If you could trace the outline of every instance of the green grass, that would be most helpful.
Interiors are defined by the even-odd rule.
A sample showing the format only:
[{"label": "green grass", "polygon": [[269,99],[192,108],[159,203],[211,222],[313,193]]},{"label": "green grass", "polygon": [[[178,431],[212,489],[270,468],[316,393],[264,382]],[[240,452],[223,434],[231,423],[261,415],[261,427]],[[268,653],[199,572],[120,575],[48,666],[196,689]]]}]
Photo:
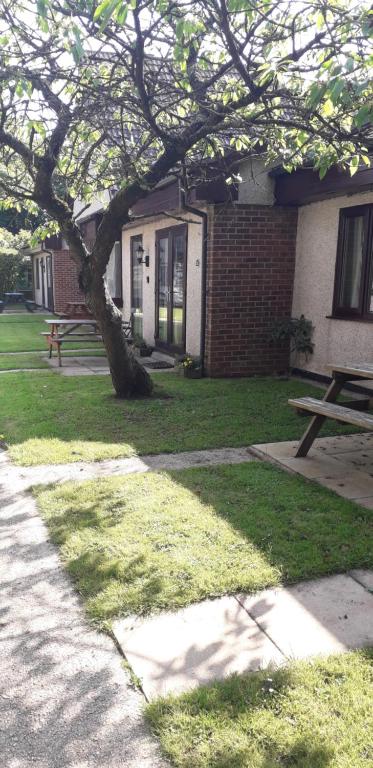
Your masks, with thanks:
[{"label": "green grass", "polygon": [[[314,394],[322,398],[322,391],[307,383],[269,379],[204,379],[191,381],[172,373],[157,373],[154,379],[156,387],[152,398],[125,401],[115,398],[109,377],[63,377],[51,372],[9,374],[0,378],[0,432],[10,447],[10,456],[17,463],[27,465],[122,457],[135,454],[172,452],[215,447],[248,445],[259,442],[299,439],[307,422],[286,404],[289,397]],[[348,433],[354,430],[327,421],[322,434]]]},{"label": "green grass", "polygon": [[46,319],[51,319],[51,315],[29,314],[10,315],[5,314],[0,315],[0,352],[20,352],[46,350],[46,344],[45,340],[39,333],[46,331],[47,327],[44,321]]},{"label": "green grass", "polygon": [[[33,314],[25,313],[14,315],[5,313],[0,315],[0,353],[17,352],[47,351],[47,344],[45,338],[39,334],[49,331],[44,319],[53,319],[52,314]],[[75,350],[82,346],[82,342],[77,342],[69,344],[69,350]],[[97,345],[93,345],[95,349]]]},{"label": "green grass", "polygon": [[204,598],[240,591],[255,591],[270,585],[300,580],[359,567],[373,567],[373,513],[317,485],[286,473],[268,464],[253,462],[241,465],[193,469],[164,473],[144,473],[122,478],[110,478],[82,483],[71,483],[51,489],[36,491],[41,512],[48,525],[53,541],[61,547],[61,555],[86,602],[88,614],[98,621],[130,613],[144,614],[165,609],[176,609]]},{"label": "green grass", "polygon": [[48,368],[48,364],[45,359],[45,355],[43,356],[37,353],[21,353],[19,354],[0,354],[0,371],[16,369],[43,369]]},{"label": "green grass", "polygon": [[272,673],[262,672],[232,678],[175,698],[170,697],[147,706],[147,717],[160,740],[163,750],[176,768],[370,768],[373,764],[373,653],[367,650],[306,662],[295,663]]}]

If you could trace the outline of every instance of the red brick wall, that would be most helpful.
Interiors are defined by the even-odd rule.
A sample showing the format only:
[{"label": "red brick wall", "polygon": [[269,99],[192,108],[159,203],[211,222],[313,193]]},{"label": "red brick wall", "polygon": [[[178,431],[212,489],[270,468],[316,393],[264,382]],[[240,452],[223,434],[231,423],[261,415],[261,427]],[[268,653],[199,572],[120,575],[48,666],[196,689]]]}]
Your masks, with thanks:
[{"label": "red brick wall", "polygon": [[295,245],[297,222],[297,209],[289,208],[236,204],[226,205],[211,206],[209,220],[207,287],[206,364],[207,373],[211,376],[245,376],[269,374],[281,372],[288,368],[289,354],[287,349],[276,347],[270,340],[270,332],[276,318],[288,317],[291,313],[295,255]]},{"label": "red brick wall", "polygon": [[58,313],[63,313],[68,302],[84,300],[84,293],[79,289],[78,278],[78,271],[76,266],[70,257],[68,250],[65,249],[53,252],[54,311]]}]

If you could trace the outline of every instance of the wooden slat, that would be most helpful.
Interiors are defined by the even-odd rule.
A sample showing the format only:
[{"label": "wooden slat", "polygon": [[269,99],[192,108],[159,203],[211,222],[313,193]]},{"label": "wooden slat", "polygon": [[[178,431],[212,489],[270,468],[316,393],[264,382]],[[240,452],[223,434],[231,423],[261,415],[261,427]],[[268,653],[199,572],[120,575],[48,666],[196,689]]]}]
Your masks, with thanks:
[{"label": "wooden slat", "polygon": [[290,406],[300,409],[305,410],[311,413],[316,414],[325,418],[329,418],[346,423],[352,424],[364,429],[373,430],[373,415],[361,413],[334,403],[326,402],[309,397],[290,400],[288,402]]},{"label": "wooden slat", "polygon": [[353,377],[362,378],[373,379],[373,364],[368,363],[356,364],[352,363],[350,364],[346,363],[346,364],[337,365],[329,364],[328,369],[337,373],[341,373]]}]

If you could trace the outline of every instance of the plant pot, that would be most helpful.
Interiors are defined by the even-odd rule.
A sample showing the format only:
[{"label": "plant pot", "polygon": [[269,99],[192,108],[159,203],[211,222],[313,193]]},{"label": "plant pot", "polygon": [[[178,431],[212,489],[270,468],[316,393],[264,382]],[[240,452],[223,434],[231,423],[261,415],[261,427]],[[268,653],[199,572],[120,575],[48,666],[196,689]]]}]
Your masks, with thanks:
[{"label": "plant pot", "polygon": [[138,347],[137,346],[136,350],[139,356],[142,357],[150,357],[152,354],[153,350],[154,349],[150,346]]},{"label": "plant pot", "polygon": [[198,379],[202,378],[202,368],[191,368],[185,367],[184,370],[184,377],[192,379]]}]

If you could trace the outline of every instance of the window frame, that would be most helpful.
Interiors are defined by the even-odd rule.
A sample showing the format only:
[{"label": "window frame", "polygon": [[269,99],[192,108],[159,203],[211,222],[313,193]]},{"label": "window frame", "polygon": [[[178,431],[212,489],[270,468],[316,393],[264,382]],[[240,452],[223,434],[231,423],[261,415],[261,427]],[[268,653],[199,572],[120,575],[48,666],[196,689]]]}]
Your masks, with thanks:
[{"label": "window frame", "polygon": [[[370,299],[370,293],[369,289],[370,283],[373,279],[373,204],[356,205],[340,209],[335,273],[332,316],[336,318],[373,322],[373,310],[369,311]],[[359,296],[359,304],[357,308],[342,306],[340,299],[343,283],[343,273],[346,237],[346,223],[349,219],[363,216],[364,238],[362,259],[361,282]]]}]

